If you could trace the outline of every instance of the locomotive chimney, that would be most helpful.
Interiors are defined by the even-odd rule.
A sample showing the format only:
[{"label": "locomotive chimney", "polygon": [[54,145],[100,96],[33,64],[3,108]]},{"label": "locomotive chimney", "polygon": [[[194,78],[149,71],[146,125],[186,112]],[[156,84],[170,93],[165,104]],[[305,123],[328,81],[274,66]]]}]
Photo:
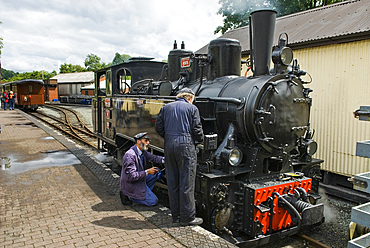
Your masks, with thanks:
[{"label": "locomotive chimney", "polygon": [[185,45],[183,40],[182,42],[181,47],[181,49],[185,49]]},{"label": "locomotive chimney", "polygon": [[259,10],[251,13],[249,19],[250,41],[251,66],[254,76],[264,75],[269,74],[269,65],[270,67],[272,49],[274,34],[276,18],[276,11],[272,10]]}]

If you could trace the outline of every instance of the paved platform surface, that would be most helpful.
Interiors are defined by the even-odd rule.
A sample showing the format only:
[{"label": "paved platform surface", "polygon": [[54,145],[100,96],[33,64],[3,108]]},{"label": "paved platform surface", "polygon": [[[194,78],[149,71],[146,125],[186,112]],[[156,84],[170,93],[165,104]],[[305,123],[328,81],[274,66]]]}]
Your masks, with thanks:
[{"label": "paved platform surface", "polygon": [[150,208],[141,205],[123,206],[120,202],[118,194],[119,190],[119,176],[113,172],[102,163],[92,156],[90,152],[26,114],[18,110],[12,111],[0,110],[0,123],[2,131],[0,137],[0,247],[236,247],[198,226],[192,227],[182,227],[172,224],[169,209],[160,205]]}]

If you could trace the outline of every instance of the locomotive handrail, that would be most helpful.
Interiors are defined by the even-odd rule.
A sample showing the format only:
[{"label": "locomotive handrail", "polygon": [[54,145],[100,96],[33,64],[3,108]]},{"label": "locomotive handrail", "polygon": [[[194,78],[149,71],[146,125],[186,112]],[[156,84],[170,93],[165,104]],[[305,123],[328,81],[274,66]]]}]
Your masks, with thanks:
[{"label": "locomotive handrail", "polygon": [[[224,102],[232,103],[238,105],[240,105],[245,103],[245,99],[241,100],[237,98],[227,97],[196,97],[196,101],[195,102],[207,101]],[[169,96],[149,95],[123,95],[119,97],[130,98],[135,98],[135,97],[139,99],[143,98],[147,99],[148,98],[160,99],[158,98],[167,99],[175,99],[176,96]]]},{"label": "locomotive handrail", "polygon": [[211,101],[222,102],[226,102],[233,103],[237,105],[244,104],[245,101],[243,101],[237,98],[225,97],[197,97],[196,100],[196,102],[203,101]]}]

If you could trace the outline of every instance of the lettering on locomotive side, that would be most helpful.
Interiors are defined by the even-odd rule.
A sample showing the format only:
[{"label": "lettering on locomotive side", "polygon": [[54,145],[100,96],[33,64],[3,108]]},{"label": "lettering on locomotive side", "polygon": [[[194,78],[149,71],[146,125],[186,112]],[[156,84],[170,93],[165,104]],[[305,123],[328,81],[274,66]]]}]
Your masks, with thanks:
[{"label": "lettering on locomotive side", "polygon": [[111,119],[111,110],[106,110],[106,119]]},{"label": "lettering on locomotive side", "polygon": [[110,98],[106,98],[105,101],[105,107],[109,107],[107,108],[111,107],[111,99]]},{"label": "lettering on locomotive side", "polygon": [[182,58],[181,61],[181,68],[183,68],[190,67],[191,63],[190,61],[190,57],[184,57],[186,58]]}]

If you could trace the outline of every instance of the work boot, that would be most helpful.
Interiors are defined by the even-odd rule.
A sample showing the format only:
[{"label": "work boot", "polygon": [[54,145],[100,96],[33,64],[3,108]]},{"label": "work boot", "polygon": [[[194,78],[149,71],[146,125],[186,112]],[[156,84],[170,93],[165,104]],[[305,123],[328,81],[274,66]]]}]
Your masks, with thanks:
[{"label": "work boot", "polygon": [[121,203],[124,205],[131,205],[132,203],[129,198],[128,196],[124,195],[122,191],[120,191],[120,195]]},{"label": "work boot", "polygon": [[174,217],[173,219],[173,223],[180,223],[180,217],[178,216],[179,217]]},{"label": "work boot", "polygon": [[201,225],[203,223],[203,219],[201,218],[196,217],[191,221],[186,223],[182,222],[180,222],[181,227],[182,226],[197,225]]}]

